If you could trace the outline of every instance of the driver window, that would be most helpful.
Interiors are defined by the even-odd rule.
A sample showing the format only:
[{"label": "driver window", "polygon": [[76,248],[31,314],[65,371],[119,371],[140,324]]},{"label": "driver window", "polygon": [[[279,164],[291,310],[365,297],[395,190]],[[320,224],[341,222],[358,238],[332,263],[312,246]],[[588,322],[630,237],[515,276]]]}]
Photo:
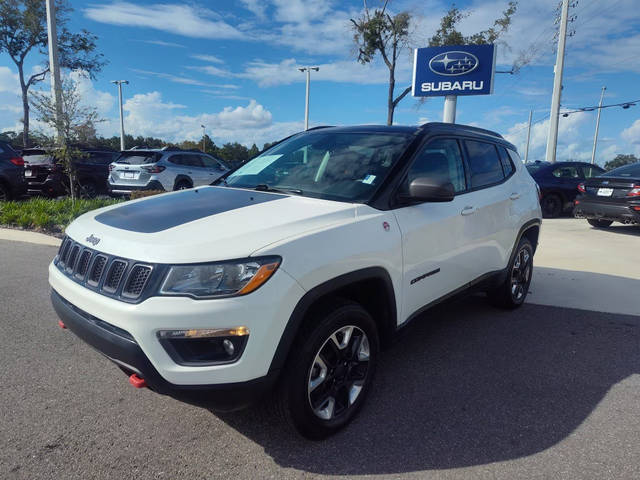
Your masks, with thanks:
[{"label": "driver window", "polygon": [[456,193],[466,190],[466,182],[463,162],[458,141],[454,139],[436,139],[424,146],[415,159],[408,172],[407,179],[402,189],[408,192],[408,186],[414,179],[422,177],[428,177],[443,183],[451,182]]}]

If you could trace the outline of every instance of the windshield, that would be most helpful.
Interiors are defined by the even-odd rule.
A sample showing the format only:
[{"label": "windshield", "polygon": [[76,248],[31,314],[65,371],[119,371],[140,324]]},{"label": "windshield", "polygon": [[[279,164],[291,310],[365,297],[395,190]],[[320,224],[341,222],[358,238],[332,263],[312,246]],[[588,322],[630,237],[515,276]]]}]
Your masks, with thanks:
[{"label": "windshield", "polygon": [[640,178],[640,163],[636,163],[628,165],[622,166],[602,174],[599,176],[616,177],[636,177]]},{"label": "windshield", "polygon": [[297,135],[279,144],[245,164],[226,178],[226,185],[239,188],[278,189],[303,195],[340,201],[363,202],[369,199],[388,174],[392,165],[398,160],[412,138],[411,134],[401,133],[342,133],[316,132]]},{"label": "windshield", "polygon": [[135,165],[154,163],[158,160],[159,154],[155,152],[124,152],[116,159],[116,163],[119,163]]}]

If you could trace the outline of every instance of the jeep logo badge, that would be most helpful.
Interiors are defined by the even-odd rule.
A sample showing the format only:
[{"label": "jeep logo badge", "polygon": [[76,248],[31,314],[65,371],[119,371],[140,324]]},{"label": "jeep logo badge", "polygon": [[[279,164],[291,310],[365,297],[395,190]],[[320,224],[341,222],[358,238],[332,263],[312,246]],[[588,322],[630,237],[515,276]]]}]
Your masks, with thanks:
[{"label": "jeep logo badge", "polygon": [[100,238],[95,237],[92,233],[91,235],[86,238],[86,241],[91,244],[95,247],[100,241]]}]

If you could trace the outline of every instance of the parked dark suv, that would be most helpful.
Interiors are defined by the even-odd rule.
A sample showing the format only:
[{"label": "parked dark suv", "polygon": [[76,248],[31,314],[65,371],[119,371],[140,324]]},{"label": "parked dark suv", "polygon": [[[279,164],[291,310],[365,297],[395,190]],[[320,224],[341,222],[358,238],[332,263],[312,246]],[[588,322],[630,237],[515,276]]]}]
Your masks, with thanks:
[{"label": "parked dark suv", "polygon": [[8,143],[0,141],[0,201],[8,200],[19,197],[26,193],[26,185],[23,166],[24,162],[20,156]]},{"label": "parked dark suv", "polygon": [[599,166],[584,162],[560,162],[552,163],[539,161],[526,164],[527,169],[539,186],[541,191],[541,205],[544,218],[553,218],[573,208],[575,198],[578,193],[578,185],[588,179],[601,174],[606,171]]},{"label": "parked dark suv", "polygon": [[[33,148],[23,150],[22,154],[25,162],[25,174],[28,184],[28,193],[34,195],[42,195],[53,197],[64,195],[68,192],[69,179],[61,165],[51,156],[51,150],[46,148]],[[78,181],[79,192],[82,196],[92,198],[97,195],[107,193],[107,178],[109,173],[108,166],[119,154],[119,152],[104,150],[86,149],[82,149],[86,156],[75,162]]]}]

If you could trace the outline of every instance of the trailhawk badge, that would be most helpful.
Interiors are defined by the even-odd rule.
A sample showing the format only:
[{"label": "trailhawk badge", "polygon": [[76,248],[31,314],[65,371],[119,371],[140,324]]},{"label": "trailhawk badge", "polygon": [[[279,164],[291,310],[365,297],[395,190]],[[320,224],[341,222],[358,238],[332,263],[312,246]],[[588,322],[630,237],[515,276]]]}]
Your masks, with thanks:
[{"label": "trailhawk badge", "polygon": [[100,238],[95,237],[92,233],[91,235],[86,238],[86,241],[91,244],[95,247],[100,241]]},{"label": "trailhawk badge", "polygon": [[473,71],[480,65],[477,57],[471,53],[459,51],[448,51],[434,56],[429,62],[429,67],[431,71],[439,75],[452,76],[464,75]]}]

